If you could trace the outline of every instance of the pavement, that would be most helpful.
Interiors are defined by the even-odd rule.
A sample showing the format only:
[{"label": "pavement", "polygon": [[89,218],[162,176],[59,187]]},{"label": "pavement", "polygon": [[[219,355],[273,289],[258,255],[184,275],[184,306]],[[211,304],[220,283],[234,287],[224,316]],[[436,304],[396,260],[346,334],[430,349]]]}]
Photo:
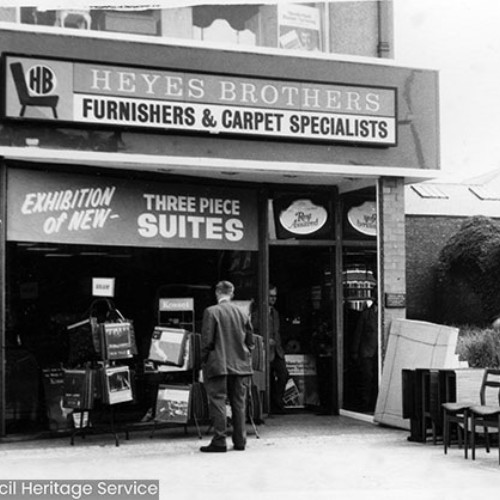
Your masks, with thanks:
[{"label": "pavement", "polygon": [[[186,435],[182,428],[157,429],[152,438],[150,432],[143,431],[131,432],[129,440],[121,439],[118,448],[111,435],[91,435],[83,439],[77,437],[72,447],[67,437],[44,440],[0,443],[0,480],[42,479],[59,480],[87,480],[156,479],[160,481],[160,499],[179,500],[255,500],[362,499],[379,500],[476,499],[488,494],[497,496],[500,488],[500,470],[497,447],[488,454],[483,447],[478,449],[476,460],[464,459],[463,451],[455,446],[444,456],[442,444],[408,442],[409,431],[391,428],[343,416],[319,416],[308,414],[292,414],[266,419],[266,423],[258,426],[258,440],[250,427],[247,450],[213,454],[199,453],[199,447],[210,442],[206,433],[201,441],[192,427]],[[135,500],[141,496],[122,495],[115,498]],[[5,495],[0,490],[0,497],[14,499]]]}]

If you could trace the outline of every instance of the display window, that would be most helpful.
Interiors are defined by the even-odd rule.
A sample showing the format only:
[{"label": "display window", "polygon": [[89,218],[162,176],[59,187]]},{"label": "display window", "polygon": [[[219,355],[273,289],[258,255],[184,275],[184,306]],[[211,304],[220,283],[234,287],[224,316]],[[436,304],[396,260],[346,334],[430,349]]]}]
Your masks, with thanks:
[{"label": "display window", "polygon": [[[159,327],[199,335],[204,309],[215,303],[214,284],[223,279],[233,282],[236,289],[235,299],[247,305],[258,299],[257,197],[252,190],[217,186],[204,186],[140,177],[136,178],[55,171],[9,169],[8,174],[8,193],[6,263],[6,432],[11,433],[49,430],[56,431],[70,429],[75,411],[83,404],[95,413],[94,400],[88,393],[100,377],[95,372],[115,369],[130,386],[118,394],[100,394],[97,399],[109,405],[117,404],[116,417],[132,424],[150,419],[159,384],[177,383],[192,384],[199,380],[199,337],[183,337],[179,359],[172,363],[170,339],[159,347],[169,354],[162,363],[150,363],[153,336]],[[64,392],[69,369],[73,381],[83,381],[85,398]]]},{"label": "display window", "polygon": [[[192,298],[194,317],[194,331],[200,333],[204,307],[214,304],[214,284],[221,279],[230,279],[236,286],[236,300],[254,301],[257,295],[257,252],[192,249],[161,249],[84,245],[68,245],[31,242],[10,242],[7,246],[7,304],[8,320],[6,336],[6,423],[7,433],[41,430],[58,430],[51,418],[50,402],[43,387],[50,376],[56,384],[58,371],[71,365],[72,350],[70,333],[67,327],[86,319],[96,298],[92,294],[92,280],[96,277],[113,277],[115,282],[113,302],[122,315],[133,322],[137,354],[122,362],[134,372],[135,400],[120,404],[120,417],[130,422],[138,422],[145,416],[155,395],[155,384],[159,381],[144,374],[144,362],[149,356],[153,331],[158,324],[166,322],[160,314],[162,299],[177,298]],[[189,382],[191,375],[186,373],[164,373],[161,378],[163,382]]]},{"label": "display window", "polygon": [[374,413],[378,390],[380,358],[379,346],[378,277],[377,242],[377,222],[376,193],[374,188],[367,188],[362,190],[346,194],[342,198],[343,209],[342,220],[344,241],[342,251],[342,274],[343,344],[343,409],[370,414]]}]

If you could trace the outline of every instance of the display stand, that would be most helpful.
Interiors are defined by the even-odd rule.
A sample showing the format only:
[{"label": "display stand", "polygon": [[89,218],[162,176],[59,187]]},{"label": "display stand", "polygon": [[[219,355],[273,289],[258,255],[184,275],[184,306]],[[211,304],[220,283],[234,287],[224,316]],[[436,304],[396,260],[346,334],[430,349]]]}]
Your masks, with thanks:
[{"label": "display stand", "polygon": [[[199,381],[201,346],[201,336],[195,333],[195,320],[194,299],[189,297],[185,298],[169,298],[159,297],[158,302],[158,314],[157,318],[158,328],[166,333],[171,329],[171,333],[178,332],[187,332],[187,339],[182,366],[173,366],[172,364],[149,360],[153,367],[153,374],[169,374],[174,381],[170,383],[158,383],[157,395],[154,407],[153,427],[150,435],[151,439],[159,428],[175,426],[183,426],[187,435],[189,425],[194,423],[199,438],[202,439],[199,414],[203,415],[203,393],[204,389]],[[183,377],[184,381],[180,382],[174,379]],[[186,381],[186,373],[189,379]]]},{"label": "display stand", "polygon": [[[76,435],[80,435],[84,440],[89,433],[93,432],[94,428],[91,425],[90,414],[90,410],[85,410],[81,411],[73,411],[73,419],[77,414],[81,415],[78,417],[82,423],[80,427],[75,426],[71,434],[70,439],[70,443],[73,447]],[[114,405],[109,405],[109,415],[110,419],[109,428],[110,434],[114,435],[115,441],[115,446],[119,446],[120,443],[118,431],[116,424],[115,417],[115,409]],[[124,429],[125,435],[125,439],[129,441],[129,432],[127,428]],[[88,420],[84,426],[83,424],[84,420]]]},{"label": "display stand", "polygon": [[[95,400],[101,400],[102,408],[106,410],[109,416],[109,425],[110,433],[115,437],[115,445],[119,447],[119,439],[115,416],[115,405],[126,402],[133,401],[130,367],[118,364],[119,360],[132,358],[134,349],[134,337],[131,323],[126,321],[107,298],[101,302],[117,315],[110,321],[98,322],[91,319],[79,322],[66,327],[69,332],[79,329],[80,333],[74,341],[79,346],[81,359],[92,358],[83,363],[83,367],[65,370],[65,393],[64,398],[68,408],[73,408],[73,415],[74,427],[70,437],[70,444],[74,445],[75,435],[81,435],[84,439],[87,434],[99,428],[92,425],[91,412],[94,408]],[[129,431],[125,428],[126,439],[129,439]],[[97,395],[96,387],[100,387],[101,393]],[[92,316],[92,308],[95,302],[91,305],[90,316]],[[102,382],[96,381],[99,376]]]}]

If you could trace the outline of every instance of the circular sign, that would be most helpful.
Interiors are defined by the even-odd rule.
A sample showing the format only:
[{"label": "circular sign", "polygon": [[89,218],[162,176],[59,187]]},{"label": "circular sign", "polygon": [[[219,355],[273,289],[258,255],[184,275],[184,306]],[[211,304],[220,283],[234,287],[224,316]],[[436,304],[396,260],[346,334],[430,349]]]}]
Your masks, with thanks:
[{"label": "circular sign", "polygon": [[328,212],[324,207],[316,205],[310,200],[295,200],[286,210],[280,212],[279,219],[282,226],[288,231],[294,234],[303,235],[308,235],[314,233],[323,227],[327,221],[328,217]]},{"label": "circular sign", "polygon": [[348,220],[352,227],[364,235],[373,236],[377,236],[377,211],[375,202],[369,201],[365,201],[362,205],[351,208],[347,215]]}]

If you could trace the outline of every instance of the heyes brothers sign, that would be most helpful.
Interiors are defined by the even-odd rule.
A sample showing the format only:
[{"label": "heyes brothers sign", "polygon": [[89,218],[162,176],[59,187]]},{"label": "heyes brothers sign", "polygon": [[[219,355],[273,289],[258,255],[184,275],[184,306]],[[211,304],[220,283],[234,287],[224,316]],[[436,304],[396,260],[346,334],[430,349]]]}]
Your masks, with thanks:
[{"label": "heyes brothers sign", "polygon": [[161,129],[167,130],[259,136],[305,140],[315,140],[385,146],[396,146],[396,90],[392,88],[354,86],[227,76],[216,74],[182,72],[106,65],[12,56],[6,56],[6,117],[51,120],[79,123]]}]

